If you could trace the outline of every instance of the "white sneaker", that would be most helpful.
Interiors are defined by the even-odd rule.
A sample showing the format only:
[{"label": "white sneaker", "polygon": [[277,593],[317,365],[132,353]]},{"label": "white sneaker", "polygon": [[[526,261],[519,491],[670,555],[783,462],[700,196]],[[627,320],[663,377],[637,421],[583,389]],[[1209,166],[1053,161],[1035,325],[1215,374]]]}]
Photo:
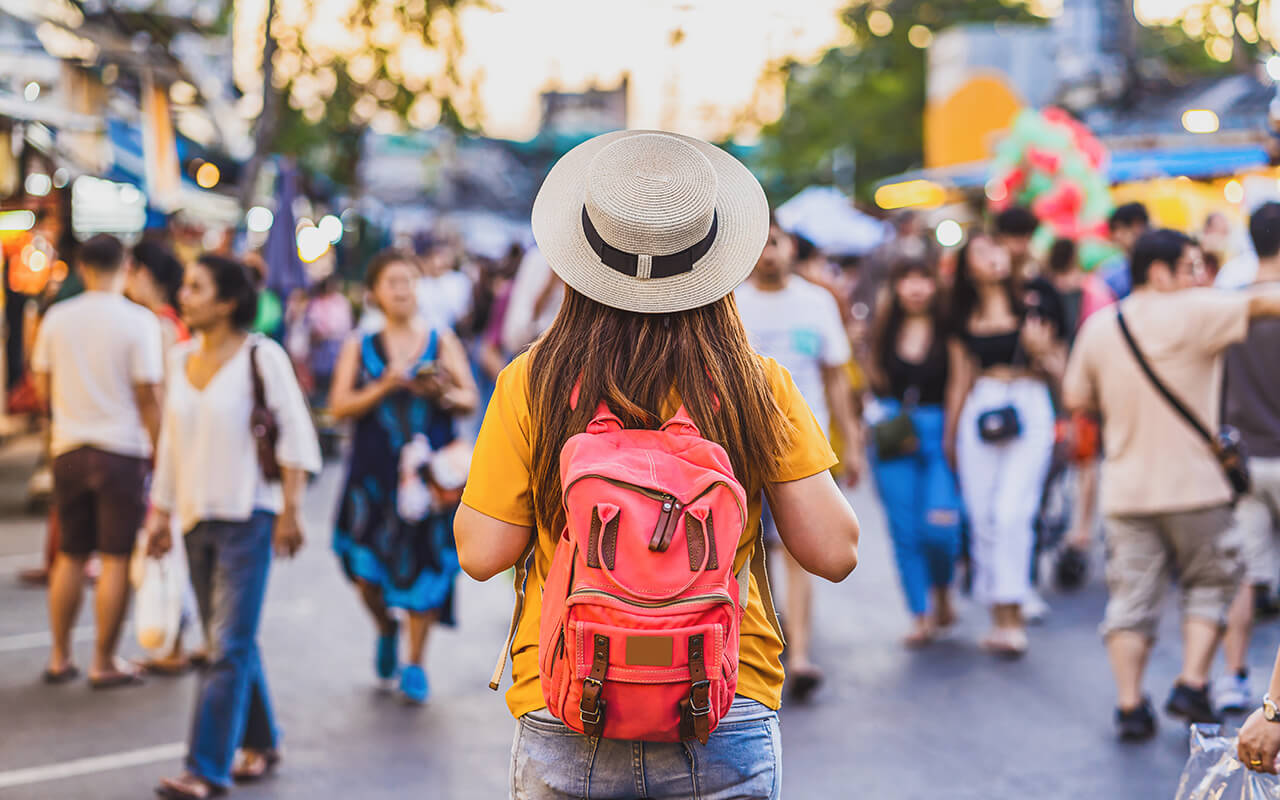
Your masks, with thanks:
[{"label": "white sneaker", "polygon": [[1024,619],[1028,624],[1040,624],[1046,619],[1050,611],[1050,606],[1034,588],[1026,597],[1021,604],[1021,612]]},{"label": "white sneaker", "polygon": [[1242,678],[1235,674],[1222,675],[1215,683],[1212,692],[1212,699],[1220,712],[1243,712],[1252,709],[1257,702],[1253,697],[1248,677]]}]

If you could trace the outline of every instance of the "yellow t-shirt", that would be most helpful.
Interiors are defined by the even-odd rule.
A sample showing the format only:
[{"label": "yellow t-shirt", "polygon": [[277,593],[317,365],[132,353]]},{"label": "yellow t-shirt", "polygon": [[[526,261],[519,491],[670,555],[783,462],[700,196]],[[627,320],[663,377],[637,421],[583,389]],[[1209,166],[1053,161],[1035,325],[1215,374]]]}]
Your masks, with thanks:
[{"label": "yellow t-shirt", "polygon": [[[518,356],[499,376],[478,437],[462,502],[483,514],[514,525],[532,527],[535,523],[531,478],[533,423],[531,419],[528,389],[528,355]],[[506,697],[510,711],[516,718],[545,706],[539,681],[538,639],[542,589],[554,552],[557,534],[539,529],[527,588],[525,605],[513,646],[512,670],[514,682]],[[771,358],[760,359],[778,405],[796,429],[788,454],[778,463],[773,480],[783,482],[809,477],[832,467],[837,460],[822,431],[787,371]],[[748,608],[741,630],[738,693],[776,710],[780,705],[784,674],[780,659],[782,646],[763,610],[756,581],[752,575]],[[734,559],[736,571],[745,566],[757,537],[762,505],[762,486],[749,491],[748,523]]]}]

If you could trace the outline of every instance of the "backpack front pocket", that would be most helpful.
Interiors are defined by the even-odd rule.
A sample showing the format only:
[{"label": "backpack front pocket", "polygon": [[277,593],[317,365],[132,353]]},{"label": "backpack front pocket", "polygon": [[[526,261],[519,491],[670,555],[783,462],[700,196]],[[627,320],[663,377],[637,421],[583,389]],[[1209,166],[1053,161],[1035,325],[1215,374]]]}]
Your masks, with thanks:
[{"label": "backpack front pocket", "polygon": [[727,637],[734,633],[727,613],[722,620],[674,627],[655,627],[649,619],[641,625],[627,625],[621,620],[575,619],[572,613],[565,632],[569,643],[571,676],[564,687],[560,707],[561,719],[574,730],[609,738],[672,741],[699,737],[712,731],[731,703],[734,689],[724,673],[723,662]]}]

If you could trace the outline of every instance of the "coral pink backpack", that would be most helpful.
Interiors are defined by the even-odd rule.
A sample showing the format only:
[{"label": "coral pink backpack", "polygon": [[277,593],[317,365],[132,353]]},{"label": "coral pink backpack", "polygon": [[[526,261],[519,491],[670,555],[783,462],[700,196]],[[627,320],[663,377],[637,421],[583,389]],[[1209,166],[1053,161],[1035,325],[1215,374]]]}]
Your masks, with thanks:
[{"label": "coral pink backpack", "polygon": [[[747,605],[750,572],[755,572],[766,610],[776,630],[760,541],[748,564],[736,576],[732,564],[747,521],[747,499],[723,447],[702,437],[683,407],[657,431],[626,429],[603,402],[585,432],[568,439],[560,458],[566,526],[560,536],[543,591],[539,641],[539,672],[547,710],[570,728],[591,737],[670,742],[696,738],[704,744],[730,706],[737,686],[740,625]],[[490,686],[496,689],[507,652]],[[520,612],[518,599],[508,650]],[[517,591],[521,591],[523,575],[517,575]]]}]

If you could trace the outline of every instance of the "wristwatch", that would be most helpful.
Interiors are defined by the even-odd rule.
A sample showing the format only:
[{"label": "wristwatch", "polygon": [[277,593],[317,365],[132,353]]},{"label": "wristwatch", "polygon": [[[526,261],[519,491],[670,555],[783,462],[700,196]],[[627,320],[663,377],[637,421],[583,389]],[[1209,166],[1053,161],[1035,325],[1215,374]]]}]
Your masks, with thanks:
[{"label": "wristwatch", "polygon": [[1264,696],[1263,703],[1263,708],[1264,718],[1269,722],[1276,723],[1280,723],[1280,709],[1268,693]]}]

